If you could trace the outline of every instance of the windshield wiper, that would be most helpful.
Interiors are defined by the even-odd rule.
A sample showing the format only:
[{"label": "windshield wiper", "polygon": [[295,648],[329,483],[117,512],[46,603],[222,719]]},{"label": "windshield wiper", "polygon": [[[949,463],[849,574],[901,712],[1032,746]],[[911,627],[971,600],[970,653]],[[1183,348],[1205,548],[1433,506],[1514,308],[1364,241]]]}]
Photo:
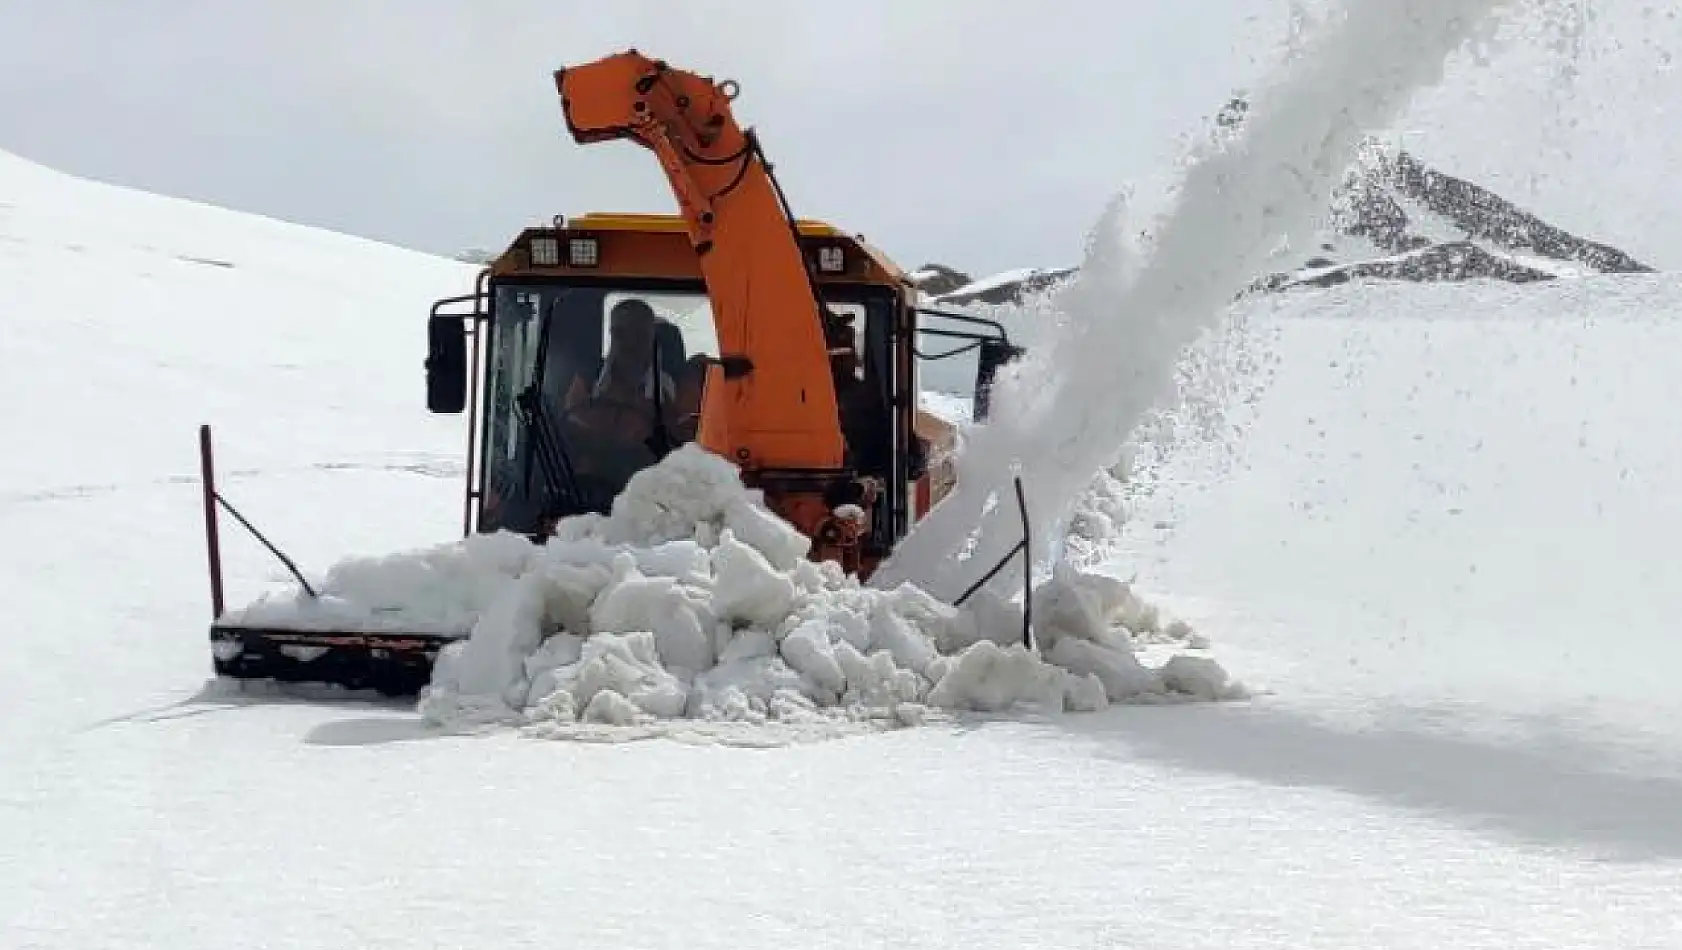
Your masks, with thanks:
[{"label": "windshield wiper", "polygon": [[675,447],[675,440],[665,421],[665,408],[663,400],[663,386],[664,376],[661,359],[662,347],[657,333],[652,347],[651,364],[653,411],[653,430],[650,436],[650,449],[658,460],[664,459]]},{"label": "windshield wiper", "polygon": [[544,405],[543,388],[548,362],[549,339],[555,308],[560,302],[558,298],[552,301],[542,317],[536,354],[536,364],[531,382],[516,398],[516,405],[523,417],[526,439],[531,449],[525,458],[524,491],[530,497],[534,460],[541,469],[547,501],[540,513],[540,521],[559,513],[565,500],[570,500],[572,510],[583,511],[582,493],[562,436],[553,423]]}]

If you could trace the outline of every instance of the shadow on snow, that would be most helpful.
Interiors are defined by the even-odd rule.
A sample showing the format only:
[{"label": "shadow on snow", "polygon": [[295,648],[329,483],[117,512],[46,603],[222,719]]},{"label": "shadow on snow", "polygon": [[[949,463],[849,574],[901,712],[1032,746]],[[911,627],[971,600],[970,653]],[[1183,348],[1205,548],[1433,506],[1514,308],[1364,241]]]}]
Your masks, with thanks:
[{"label": "shadow on snow", "polygon": [[1423,812],[1464,827],[1497,832],[1532,846],[1593,851],[1606,860],[1643,861],[1682,858],[1682,823],[1675,820],[1682,801],[1682,779],[1614,770],[1596,762],[1607,755],[1553,725],[1539,722],[1528,739],[1499,743],[1433,730],[1422,722],[1423,709],[1410,711],[1396,724],[1344,730],[1301,713],[1257,703],[1218,706],[1130,707],[1095,716],[1066,716],[1049,729],[1094,740],[1103,755],[1131,762],[1145,759],[1193,771],[1237,777],[1283,787],[1320,787]]}]

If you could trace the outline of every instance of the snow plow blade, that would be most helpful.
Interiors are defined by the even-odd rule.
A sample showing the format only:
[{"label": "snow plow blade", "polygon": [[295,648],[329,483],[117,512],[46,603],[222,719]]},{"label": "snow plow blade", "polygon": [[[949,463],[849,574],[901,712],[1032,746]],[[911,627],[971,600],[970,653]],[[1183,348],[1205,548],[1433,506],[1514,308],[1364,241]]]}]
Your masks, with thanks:
[{"label": "snow plow blade", "polygon": [[387,696],[414,696],[428,683],[440,649],[459,638],[445,635],[375,632],[308,631],[212,624],[210,633],[215,673],[220,677],[342,687],[353,690],[372,690]]},{"label": "snow plow blade", "polygon": [[217,492],[210,426],[199,426],[202,489],[211,595],[212,617],[209,633],[214,674],[221,678],[341,687],[350,690],[372,690],[388,696],[416,696],[429,682],[438,655],[445,646],[467,635],[448,631],[412,632],[395,623],[388,629],[332,629],[330,621],[314,628],[276,626],[254,619],[250,622],[230,621],[224,599],[218,507],[225,509],[291,571],[303,591],[314,599],[317,593],[293,562]]}]

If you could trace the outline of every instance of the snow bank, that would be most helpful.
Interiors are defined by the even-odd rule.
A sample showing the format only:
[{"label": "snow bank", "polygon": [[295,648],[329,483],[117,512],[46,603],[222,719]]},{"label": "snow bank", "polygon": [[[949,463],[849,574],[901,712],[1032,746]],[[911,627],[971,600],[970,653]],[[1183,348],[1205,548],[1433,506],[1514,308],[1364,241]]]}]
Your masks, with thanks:
[{"label": "snow bank", "polygon": [[471,629],[478,616],[493,603],[506,583],[525,572],[536,548],[521,536],[505,534],[475,536],[422,551],[385,556],[348,558],[334,566],[316,585],[318,597],[313,599],[300,589],[265,594],[247,606],[226,611],[219,622],[231,626],[256,627],[273,626],[311,630],[355,629],[460,635]]},{"label": "snow bank", "polygon": [[1021,606],[984,592],[955,608],[908,584],[887,591],[863,586],[835,565],[807,559],[808,541],[742,484],[732,463],[688,445],[633,478],[609,514],[568,518],[544,546],[508,533],[480,536],[414,554],[348,562],[332,571],[321,602],[273,597],[238,613],[247,622],[372,624],[471,631],[442,653],[419,705],[426,720],[451,729],[517,722],[547,736],[622,739],[655,734],[761,744],[922,723],[939,712],[1087,711],[1122,702],[1150,703],[1235,698],[1245,694],[1216,663],[1183,656],[1152,669],[1139,656],[1147,641],[1195,645],[1190,628],[1167,624],[1123,582],[1062,567],[1035,592],[1035,650],[1023,647]]}]

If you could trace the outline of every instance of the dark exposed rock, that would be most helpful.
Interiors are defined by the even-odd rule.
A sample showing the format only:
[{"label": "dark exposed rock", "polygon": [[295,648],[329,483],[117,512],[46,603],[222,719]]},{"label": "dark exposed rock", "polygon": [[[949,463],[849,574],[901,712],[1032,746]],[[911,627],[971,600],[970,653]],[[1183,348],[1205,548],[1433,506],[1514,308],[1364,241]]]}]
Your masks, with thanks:
[{"label": "dark exposed rock", "polygon": [[1615,248],[1570,234],[1545,222],[1490,191],[1472,183],[1431,169],[1403,150],[1380,169],[1385,180],[1392,187],[1464,229],[1471,238],[1487,240],[1562,261],[1573,261],[1604,273],[1631,273],[1650,272],[1654,269]]},{"label": "dark exposed rock", "polygon": [[[1431,282],[1483,279],[1522,283],[1556,278],[1560,273],[1549,265],[1561,265],[1581,272],[1646,273],[1653,269],[1619,249],[1568,233],[1485,188],[1433,169],[1406,151],[1379,154],[1368,165],[1352,174],[1333,199],[1335,228],[1330,238],[1361,238],[1387,256],[1343,261],[1319,252],[1296,267],[1258,280],[1251,290],[1278,290],[1301,286],[1324,287],[1358,278]],[[1420,231],[1436,231],[1436,239]]]},{"label": "dark exposed rock", "polygon": [[1403,255],[1327,268],[1321,273],[1312,273],[1289,279],[1289,284],[1295,286],[1329,287],[1359,278],[1436,282],[1461,281],[1476,278],[1490,278],[1516,283],[1524,283],[1552,279],[1555,275],[1507,260],[1468,242],[1452,242],[1431,245]]},{"label": "dark exposed rock", "polygon": [[973,278],[967,274],[942,264],[928,263],[912,272],[911,277],[914,284],[921,290],[931,296],[937,296],[954,291],[973,282]]}]

